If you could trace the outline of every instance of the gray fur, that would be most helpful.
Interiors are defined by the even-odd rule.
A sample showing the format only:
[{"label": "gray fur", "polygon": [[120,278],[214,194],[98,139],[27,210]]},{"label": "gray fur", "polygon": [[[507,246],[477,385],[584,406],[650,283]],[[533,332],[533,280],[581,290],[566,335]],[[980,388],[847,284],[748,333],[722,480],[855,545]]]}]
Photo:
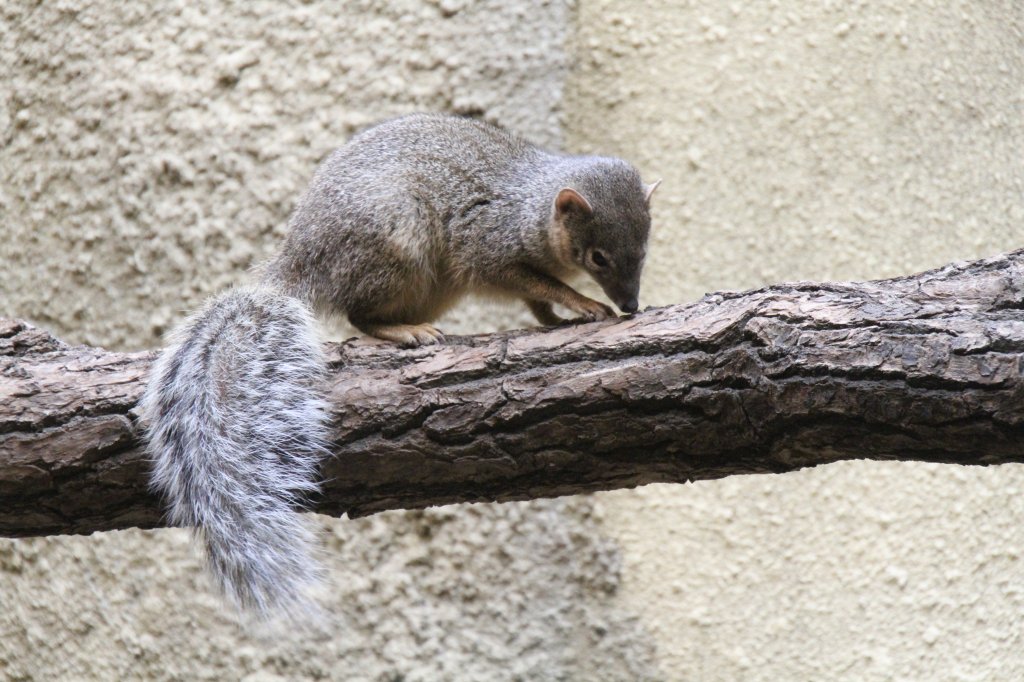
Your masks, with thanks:
[{"label": "gray fur", "polygon": [[[600,243],[620,269],[597,280],[616,303],[637,295],[650,222],[644,187],[636,168],[617,158],[551,154],[511,133],[480,121],[439,114],[417,114],[388,121],[363,131],[324,160],[293,214],[284,246],[265,268],[263,279],[308,302],[319,314],[346,314],[356,326],[365,318],[412,324],[430,322],[469,291],[505,292],[502,277],[512,264],[520,264],[559,279],[580,268],[596,275],[583,261],[587,248]],[[563,187],[575,188],[593,204],[594,218],[571,226],[578,257],[573,261],[552,250],[553,199]]]},{"label": "gray fur", "polygon": [[199,528],[218,587],[245,610],[264,614],[304,610],[304,590],[317,582],[317,565],[311,556],[312,534],[295,510],[316,488],[316,472],[325,452],[327,407],[321,393],[325,364],[310,313],[300,301],[266,289],[232,289],[212,301],[183,325],[154,366],[141,407],[149,424],[148,443],[153,459],[152,486],[168,500],[171,523]]},{"label": "gray fur", "polygon": [[[362,330],[408,345],[437,342],[442,335],[427,325],[469,290],[520,296],[543,324],[559,322],[550,305],[560,303],[592,320],[613,314],[607,306],[582,296],[560,281],[572,270],[587,270],[619,306],[634,311],[649,228],[648,191],[634,168],[620,159],[555,155],[536,148],[515,135],[485,123],[449,116],[420,114],[392,120],[362,132],[324,161],[290,220],[290,233],[278,254],[262,268],[259,287],[225,292],[186,322],[155,365],[143,402],[153,466],[152,485],[168,499],[173,524],[198,527],[219,587],[244,609],[264,615],[299,612],[319,572],[311,554],[312,536],[295,511],[316,487],[317,467],[326,451],[327,409],[323,396],[324,361],[309,308],[325,315],[346,315]],[[563,206],[555,200],[566,187],[584,198]],[[593,264],[596,249],[611,260],[604,268]]]}]

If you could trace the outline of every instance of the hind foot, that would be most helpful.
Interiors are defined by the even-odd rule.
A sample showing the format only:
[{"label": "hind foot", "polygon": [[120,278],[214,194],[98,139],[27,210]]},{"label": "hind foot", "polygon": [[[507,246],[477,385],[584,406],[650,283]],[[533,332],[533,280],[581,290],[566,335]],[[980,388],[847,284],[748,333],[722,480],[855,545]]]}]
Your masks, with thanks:
[{"label": "hind foot", "polygon": [[442,343],[444,339],[444,334],[431,325],[427,324],[393,324],[353,322],[360,330],[369,335],[395,343],[402,347],[414,347]]}]

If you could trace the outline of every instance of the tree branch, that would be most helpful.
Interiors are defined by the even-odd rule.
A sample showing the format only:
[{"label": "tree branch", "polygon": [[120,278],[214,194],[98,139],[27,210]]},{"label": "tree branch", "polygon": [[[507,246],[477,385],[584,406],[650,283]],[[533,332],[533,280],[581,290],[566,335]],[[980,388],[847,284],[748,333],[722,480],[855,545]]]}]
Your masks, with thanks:
[{"label": "tree branch", "polygon": [[[313,504],[320,513],[353,515],[463,501],[513,500],[752,473],[783,472],[844,459],[898,459],[984,465],[1024,460],[1024,250],[893,280],[846,284],[785,284],[748,292],[712,294],[693,304],[655,309],[618,321],[450,339],[446,346],[403,350],[362,340],[330,345],[335,433],[334,456],[323,465],[324,491]],[[160,504],[146,488],[146,466],[134,408],[154,352],[114,353],[95,348],[66,346],[45,332],[17,321],[0,320],[0,535],[23,536],[163,525]]]}]

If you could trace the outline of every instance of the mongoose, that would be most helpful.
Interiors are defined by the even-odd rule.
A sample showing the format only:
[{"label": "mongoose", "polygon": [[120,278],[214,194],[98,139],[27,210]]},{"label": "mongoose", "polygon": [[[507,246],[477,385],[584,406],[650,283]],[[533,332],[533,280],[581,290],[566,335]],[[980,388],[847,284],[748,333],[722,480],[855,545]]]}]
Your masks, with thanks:
[{"label": "mongoose", "polygon": [[219,587],[244,610],[265,616],[304,608],[306,587],[316,582],[318,569],[311,555],[312,536],[295,510],[316,486],[318,464],[327,451],[327,407],[322,394],[325,366],[312,315],[344,315],[362,332],[406,347],[443,342],[443,334],[430,324],[467,292],[484,292],[522,299],[543,326],[561,323],[552,306],[557,303],[588,321],[615,315],[609,306],[581,295],[562,280],[576,270],[588,273],[623,312],[635,313],[650,224],[649,201],[657,184],[644,185],[637,170],[621,159],[549,153],[504,130],[477,120],[437,114],[416,114],[384,122],[358,134],[324,160],[290,218],[289,233],[278,253],[260,268],[257,286],[232,289],[209,302],[177,331],[153,368],[142,404],[153,465],[152,484],[169,502],[171,523],[198,528]]}]

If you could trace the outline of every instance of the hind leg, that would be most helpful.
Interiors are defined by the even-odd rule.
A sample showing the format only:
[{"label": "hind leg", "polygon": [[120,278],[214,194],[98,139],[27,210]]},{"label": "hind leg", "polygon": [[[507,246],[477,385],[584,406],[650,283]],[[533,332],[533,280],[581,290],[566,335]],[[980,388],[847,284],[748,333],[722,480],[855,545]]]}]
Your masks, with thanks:
[{"label": "hind leg", "polygon": [[363,332],[374,337],[393,342],[403,347],[414,347],[442,343],[445,335],[430,324],[403,324],[391,323],[349,318],[353,325]]}]

